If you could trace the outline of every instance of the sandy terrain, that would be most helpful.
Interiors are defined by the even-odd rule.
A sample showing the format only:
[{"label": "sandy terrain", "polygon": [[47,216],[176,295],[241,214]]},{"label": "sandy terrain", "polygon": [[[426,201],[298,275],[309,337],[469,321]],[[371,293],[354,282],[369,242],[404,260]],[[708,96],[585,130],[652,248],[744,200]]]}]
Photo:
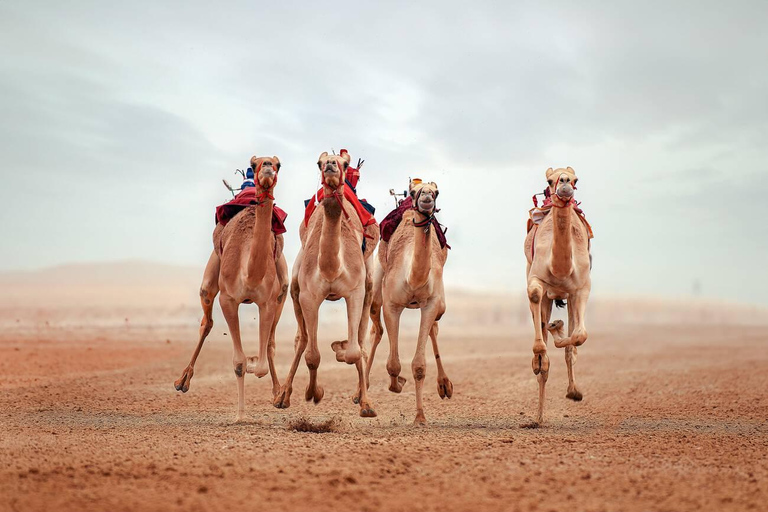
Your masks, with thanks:
[{"label": "sandy terrain", "polygon": [[[415,402],[409,363],[414,344],[412,327],[405,326],[401,352],[408,383],[400,396],[387,391],[384,344],[372,373],[371,394],[379,417],[360,419],[351,398],[357,377],[353,367],[335,362],[329,344],[345,330],[334,324],[321,327],[322,359],[319,376],[327,394],[318,407],[301,400],[308,375],[303,365],[297,376],[291,409],[273,409],[268,379],[246,378],[247,424],[232,424],[237,393],[231,363],[231,344],[223,322],[218,321],[200,358],[190,391],[183,396],[171,386],[187,363],[196,338],[195,307],[174,305],[153,321],[123,320],[121,310],[108,317],[71,305],[63,310],[6,304],[0,310],[0,511],[62,510],[405,510],[766,510],[768,498],[768,325],[726,325],[723,321],[683,325],[658,320],[611,322],[611,315],[596,315],[575,369],[585,401],[576,404],[564,398],[567,380],[562,350],[552,350],[546,427],[534,430],[518,428],[535,411],[536,383],[530,368],[531,333],[528,326],[497,313],[472,323],[468,305],[441,329],[441,354],[456,391],[452,400],[441,401],[436,393],[434,361],[429,362],[425,400],[428,428],[412,428]],[[285,377],[293,346],[288,314],[277,344],[278,372]],[[304,433],[291,430],[290,423],[302,416],[314,422],[335,419],[334,432]],[[248,317],[245,338],[249,353],[256,352],[255,321]],[[712,318],[690,310],[685,318]]]}]

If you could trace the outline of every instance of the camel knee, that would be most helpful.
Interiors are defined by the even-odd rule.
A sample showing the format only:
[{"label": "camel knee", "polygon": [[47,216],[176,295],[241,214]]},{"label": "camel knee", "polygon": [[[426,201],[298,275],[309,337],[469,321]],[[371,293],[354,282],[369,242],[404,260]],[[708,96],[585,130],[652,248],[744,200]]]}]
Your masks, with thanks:
[{"label": "camel knee", "polygon": [[415,381],[421,381],[425,379],[426,373],[426,362],[423,360],[414,360],[412,363],[412,370]]},{"label": "camel knee", "polygon": [[245,358],[242,359],[244,360],[239,360],[237,357],[233,362],[233,364],[234,372],[237,377],[241,377],[245,374],[245,370],[246,364]]},{"label": "camel knee", "polygon": [[206,286],[202,286],[199,293],[201,299],[201,303],[205,306],[210,306],[216,294]]},{"label": "camel knee", "polygon": [[527,293],[530,302],[534,304],[539,304],[543,296],[543,288],[538,284],[533,284],[528,286]]},{"label": "camel knee", "polygon": [[294,301],[298,301],[299,299],[300,287],[297,279],[293,279],[291,283],[291,296]]},{"label": "camel knee", "polygon": [[312,370],[316,370],[319,366],[320,360],[321,358],[319,352],[308,351],[305,356],[305,361],[308,369]]}]

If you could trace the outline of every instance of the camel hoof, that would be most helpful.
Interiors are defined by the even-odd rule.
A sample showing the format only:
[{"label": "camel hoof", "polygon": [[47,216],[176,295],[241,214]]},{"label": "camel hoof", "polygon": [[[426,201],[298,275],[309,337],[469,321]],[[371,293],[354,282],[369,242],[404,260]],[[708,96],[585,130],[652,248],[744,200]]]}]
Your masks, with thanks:
[{"label": "camel hoof", "polygon": [[536,429],[541,427],[541,423],[537,421],[532,421],[530,422],[524,423],[520,425],[520,428],[527,429]]},{"label": "camel hoof", "polygon": [[358,388],[355,394],[352,399],[353,403],[355,404],[359,404],[361,400],[362,393],[360,389]]},{"label": "camel hoof", "polygon": [[347,339],[342,341],[338,341],[332,342],[331,347],[335,353],[336,358],[337,362],[345,362],[345,356],[347,344]]},{"label": "camel hoof", "polygon": [[246,421],[246,417],[244,413],[238,413],[235,418],[234,421],[235,424],[243,423]]},{"label": "camel hoof", "polygon": [[365,403],[361,406],[360,413],[360,417],[368,418],[372,418],[377,416],[377,414],[371,405],[367,403]]},{"label": "camel hoof", "polygon": [[566,395],[566,398],[570,399],[577,402],[582,401],[583,397],[582,393],[576,389],[572,390],[569,390]]},{"label": "camel hoof", "polygon": [[453,386],[451,381],[447,377],[441,378],[443,379],[438,378],[437,383],[438,393],[441,399],[447,398],[450,399],[453,393]]},{"label": "camel hoof", "polygon": [[282,409],[286,409],[290,407],[290,398],[292,390],[291,388],[282,387],[278,391],[273,400],[273,405],[277,408]]},{"label": "camel hoof", "polygon": [[423,410],[418,410],[415,419],[413,423],[414,426],[423,427],[427,425],[427,421],[425,416]]},{"label": "camel hoof", "polygon": [[324,395],[324,389],[319,385],[315,385],[314,389],[308,386],[305,392],[305,400],[309,402],[310,401],[314,401],[315,404],[318,404],[322,399]]},{"label": "camel hoof", "polygon": [[564,327],[564,322],[561,320],[557,320],[553,322],[548,323],[547,330],[551,332],[555,332],[560,329]]},{"label": "camel hoof", "polygon": [[403,387],[406,382],[406,378],[399,376],[391,378],[391,383],[389,387],[389,391],[396,393],[401,393]]},{"label": "camel hoof", "polygon": [[191,367],[187,367],[180,378],[174,382],[174,386],[176,390],[185,393],[189,390],[191,379],[194,373],[194,369]]},{"label": "camel hoof", "polygon": [[541,353],[539,354],[534,354],[532,361],[532,366],[533,372],[536,376],[540,373],[545,373],[549,371],[549,359],[547,353]]}]

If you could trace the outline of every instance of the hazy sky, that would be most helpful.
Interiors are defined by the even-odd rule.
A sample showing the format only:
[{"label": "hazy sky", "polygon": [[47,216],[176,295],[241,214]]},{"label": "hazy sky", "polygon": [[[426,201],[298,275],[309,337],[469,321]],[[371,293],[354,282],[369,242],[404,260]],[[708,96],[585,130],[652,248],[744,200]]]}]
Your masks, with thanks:
[{"label": "hazy sky", "polygon": [[445,276],[450,285],[513,291],[524,289],[523,241],[531,194],[543,190],[546,167],[573,166],[580,178],[577,196],[595,229],[593,293],[687,295],[699,280],[702,295],[768,304],[768,197],[768,2],[473,2],[241,2],[12,2],[0,0],[0,271],[37,268],[69,262],[138,259],[203,266],[210,251],[214,207],[230,196],[219,181],[246,165],[251,155],[278,155],[283,163],[276,196],[289,215],[285,250],[291,266],[297,247],[303,201],[317,189],[317,155],[343,146],[366,160],[359,192],[376,206],[379,220],[394,205],[387,190],[406,187],[409,175],[438,182],[441,190],[439,205],[452,247]]}]

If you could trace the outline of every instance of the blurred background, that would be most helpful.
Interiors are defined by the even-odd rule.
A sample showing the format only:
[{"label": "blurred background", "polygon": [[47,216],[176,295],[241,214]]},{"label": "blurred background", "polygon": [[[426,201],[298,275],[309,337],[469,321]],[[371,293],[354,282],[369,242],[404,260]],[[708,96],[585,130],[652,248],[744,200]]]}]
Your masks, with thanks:
[{"label": "blurred background", "polygon": [[[321,152],[348,148],[354,161],[366,159],[358,192],[376,207],[379,221],[394,205],[388,189],[404,189],[410,176],[438,182],[440,215],[452,247],[445,272],[449,304],[446,322],[527,323],[523,242],[531,196],[544,188],[546,168],[572,166],[580,178],[577,196],[595,230],[592,319],[618,320],[639,315],[643,321],[764,321],[768,275],[764,268],[768,245],[768,203],[762,199],[768,154],[768,34],[764,29],[766,2],[509,2],[322,2],[244,2],[213,6],[208,2],[0,2],[0,162],[0,281],[1,322],[40,325],[81,321],[132,322],[144,316],[194,326],[200,317],[197,289],[210,250],[214,208],[230,198],[220,179],[240,184],[233,170],[246,167],[251,155],[278,155],[282,163],[276,202],[288,212],[285,252],[290,266],[298,249],[303,202],[317,190],[317,157]],[[289,329],[293,314],[284,314]]]}]

